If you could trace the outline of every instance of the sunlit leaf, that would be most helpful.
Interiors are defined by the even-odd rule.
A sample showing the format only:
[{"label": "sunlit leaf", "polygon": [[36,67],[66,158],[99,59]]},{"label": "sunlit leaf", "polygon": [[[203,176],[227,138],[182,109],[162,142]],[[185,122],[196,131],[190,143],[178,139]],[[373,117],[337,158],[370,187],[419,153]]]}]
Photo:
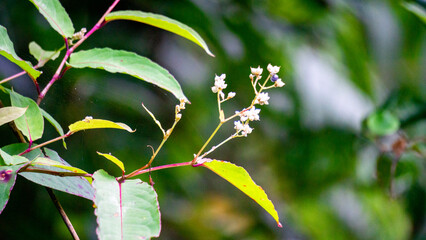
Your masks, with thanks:
[{"label": "sunlit leaf", "polygon": [[22,69],[28,73],[33,79],[37,79],[40,76],[41,72],[34,69],[31,63],[23,60],[19,57],[17,55],[14,49],[14,48],[13,44],[8,35],[7,32],[6,28],[0,25],[0,55],[2,55],[9,60],[17,65]]},{"label": "sunlit leaf", "polygon": [[17,93],[12,90],[10,93],[10,97],[12,105],[16,107],[23,107],[27,109],[24,115],[16,119],[15,123],[17,127],[27,138],[29,141],[30,139],[33,141],[38,139],[42,137],[43,132],[44,128],[44,120],[39,107],[32,99],[23,96]]},{"label": "sunlit leaf", "polygon": [[413,2],[402,2],[401,5],[409,11],[416,15],[421,21],[426,24],[426,12],[425,8],[418,4]]},{"label": "sunlit leaf", "polygon": [[380,110],[370,115],[367,119],[367,125],[369,130],[374,134],[382,136],[383,135],[389,135],[394,133],[399,129],[400,123],[399,119],[390,112],[386,110],[382,111]]},{"label": "sunlit leaf", "polygon": [[123,173],[125,172],[125,168],[123,162],[118,159],[114,156],[110,154],[106,154],[98,152],[96,153],[106,158],[115,164],[121,169]]},{"label": "sunlit leaf", "polygon": [[10,195],[11,192],[14,186],[16,180],[17,172],[22,166],[23,165],[15,165],[13,166],[0,166],[0,214],[1,214],[5,207],[9,199]]},{"label": "sunlit leaf", "polygon": [[[56,130],[59,134],[60,136],[64,135],[64,132],[60,124],[48,113],[44,110],[40,108],[41,112],[43,116]],[[66,149],[67,148],[66,145],[65,139],[66,138],[62,139],[64,148]]]},{"label": "sunlit leaf", "polygon": [[0,150],[0,155],[3,160],[5,165],[16,165],[27,162],[29,161],[24,157],[16,155],[13,156],[9,154],[1,149]]},{"label": "sunlit leaf", "polygon": [[118,123],[106,120],[98,119],[94,119],[87,117],[84,120],[76,122],[70,125],[69,124],[69,128],[70,132],[74,133],[83,130],[91,129],[110,128],[121,129],[125,130],[129,132],[135,132],[130,127],[123,123]]},{"label": "sunlit leaf", "polygon": [[[86,178],[78,176],[70,176],[64,177],[41,173],[29,172],[20,172],[19,174],[29,180],[35,183],[57,190],[88,199],[93,201],[94,195],[94,190],[92,186]],[[62,159],[55,151],[45,148],[44,147],[45,154],[46,152],[46,157],[54,161],[58,162],[58,165],[62,166],[66,166],[73,167]],[[40,165],[28,167],[34,169],[48,170],[56,172],[71,172],[75,171],[75,168],[70,168],[74,170],[61,169],[56,166],[44,166]]]},{"label": "sunlit leaf", "polygon": [[188,26],[180,22],[162,15],[150,13],[139,11],[132,11],[128,10],[126,11],[118,11],[110,13],[106,16],[105,21],[124,20],[128,20],[135,21],[151,25],[155,27],[163,29],[179,35],[192,41],[204,49],[209,55],[214,56],[210,51],[207,45],[197,32]]},{"label": "sunlit leaf", "polygon": [[109,175],[103,170],[99,170],[93,174],[94,181],[93,185],[95,189],[95,197],[94,201],[96,206],[95,213],[97,217],[98,227],[97,232],[99,239],[104,240],[129,239],[148,239],[159,236],[161,228],[159,206],[156,193],[151,185],[143,182],[139,179],[129,180],[119,183],[114,177]]},{"label": "sunlit leaf", "polygon": [[49,23],[53,29],[59,33],[59,34],[65,38],[71,38],[74,33],[74,28],[72,22],[67,13],[61,4],[58,0],[30,0],[36,7]]},{"label": "sunlit leaf", "polygon": [[262,188],[255,183],[245,169],[241,167],[235,165],[229,162],[224,161],[212,160],[213,161],[206,162],[201,165],[209,169],[217,174],[232,184],[255,201],[269,213],[276,221],[279,227],[283,227],[279,221],[279,217],[272,202],[268,198],[266,194]]},{"label": "sunlit leaf", "polygon": [[0,108],[0,126],[4,124],[12,121],[18,118],[24,114],[27,109],[28,108],[12,107],[3,107],[5,108]]},{"label": "sunlit leaf", "polygon": [[60,52],[61,51],[47,51],[43,49],[35,42],[31,42],[29,45],[29,50],[30,54],[34,56],[35,60],[36,58],[38,62],[38,66],[42,67],[47,62],[50,60],[54,60],[59,56]]},{"label": "sunlit leaf", "polygon": [[108,48],[104,48],[100,49],[93,49],[85,51],[80,51],[71,55],[69,65],[75,68],[94,68],[103,69],[110,72],[115,73],[117,72],[127,74],[137,78],[154,84],[174,94],[179,99],[187,99],[183,93],[181,87],[174,77],[165,69],[147,58],[138,55],[134,53],[121,50],[115,50]]}]

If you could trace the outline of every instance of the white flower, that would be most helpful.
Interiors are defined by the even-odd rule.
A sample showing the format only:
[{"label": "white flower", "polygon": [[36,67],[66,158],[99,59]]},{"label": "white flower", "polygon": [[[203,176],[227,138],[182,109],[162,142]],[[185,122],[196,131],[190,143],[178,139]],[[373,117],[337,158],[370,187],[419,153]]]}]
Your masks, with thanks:
[{"label": "white flower", "polygon": [[235,127],[233,128],[237,130],[237,132],[241,131],[241,135],[247,137],[247,135],[251,133],[253,129],[247,124],[242,124],[241,121],[235,121],[234,123]]},{"label": "white flower", "polygon": [[251,73],[256,76],[258,76],[262,74],[263,70],[262,67],[261,69],[259,65],[257,68],[251,68]]},{"label": "white flower", "polygon": [[274,84],[275,87],[283,87],[285,85],[284,81],[283,83],[281,79],[279,79],[277,80],[276,81]]},{"label": "white flower", "polygon": [[213,87],[211,88],[214,93],[220,92],[221,91],[227,87],[227,85],[224,80],[226,78],[226,74],[222,74],[219,76],[215,75],[215,83]]},{"label": "white flower", "polygon": [[251,121],[257,121],[261,119],[259,117],[260,109],[256,109],[255,107],[250,108],[250,109],[240,113],[240,118],[242,122],[245,122],[247,119]]},{"label": "white flower", "polygon": [[268,100],[270,99],[269,95],[267,94],[269,93],[263,92],[259,94],[256,99],[254,103],[254,104],[267,105],[269,104]]},{"label": "white flower", "polygon": [[227,97],[228,99],[232,98],[236,96],[236,93],[234,92],[229,92]]},{"label": "white flower", "polygon": [[272,64],[268,64],[267,69],[270,73],[271,75],[276,74],[279,72],[280,68],[281,67],[275,66],[270,65]]}]

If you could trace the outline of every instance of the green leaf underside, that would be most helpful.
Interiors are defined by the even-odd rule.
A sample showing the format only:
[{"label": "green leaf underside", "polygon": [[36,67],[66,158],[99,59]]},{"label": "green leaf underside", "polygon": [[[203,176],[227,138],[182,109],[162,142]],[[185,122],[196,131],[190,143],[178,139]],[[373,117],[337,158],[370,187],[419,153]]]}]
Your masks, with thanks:
[{"label": "green leaf underside", "polygon": [[394,133],[399,129],[400,123],[399,119],[390,112],[385,110],[386,111],[379,111],[374,113],[368,117],[367,122],[368,129],[373,133],[377,135],[389,135]]},{"label": "green leaf underside", "polygon": [[33,79],[37,79],[41,74],[41,72],[34,69],[31,63],[23,60],[19,57],[17,55],[14,49],[14,48],[13,44],[8,35],[7,32],[6,28],[0,25],[0,55],[2,55],[9,60],[17,65],[22,69],[28,73]]},{"label": "green leaf underside", "polygon": [[224,161],[212,160],[212,161],[204,163],[201,165],[209,169],[232,184],[255,201],[269,213],[276,221],[279,227],[283,227],[279,221],[279,217],[272,202],[268,198],[266,194],[262,188],[255,183],[245,169],[241,167],[235,165],[229,162]]},{"label": "green leaf underside", "polygon": [[58,0],[30,0],[35,6],[38,10],[45,18],[54,30],[58,32],[59,34],[65,38],[71,38],[74,33],[74,28],[72,22],[67,13],[61,4]]},{"label": "green leaf underside", "polygon": [[109,160],[115,164],[121,169],[123,173],[125,172],[125,168],[123,162],[118,159],[114,156],[110,154],[106,154],[98,152],[97,153],[97,154],[102,156]]},{"label": "green leaf underside", "polygon": [[135,21],[147,24],[174,33],[183,37],[195,43],[201,47],[205,50],[208,55],[214,56],[210,51],[207,45],[197,32],[188,26],[180,22],[162,15],[144,12],[140,11],[135,11],[127,10],[125,11],[118,11],[112,12],[106,16],[105,21],[124,20],[128,20]]},{"label": "green leaf underside", "polygon": [[10,197],[10,194],[13,188],[16,181],[16,176],[17,176],[16,172],[23,166],[21,165],[16,165],[12,166],[0,166],[0,214],[1,214],[5,207]]},{"label": "green leaf underside", "polygon": [[14,107],[3,107],[5,108],[0,108],[0,126],[4,124],[12,121],[18,118],[24,114],[26,110],[26,108]]},{"label": "green leaf underside", "polygon": [[[48,113],[44,110],[40,108],[41,112],[43,116],[56,130],[59,134],[60,136],[64,135],[64,132],[60,124]],[[65,139],[62,139],[64,148],[67,149]]]},{"label": "green leaf underside", "polygon": [[110,128],[120,129],[125,130],[129,132],[135,132],[130,127],[123,123],[118,123],[106,120],[98,119],[88,119],[86,118],[85,120],[79,121],[69,125],[69,128],[70,132],[74,133],[83,130],[91,129]]},{"label": "green leaf underside", "polygon": [[[20,175],[33,182],[47,187],[81,197],[91,200],[93,200],[94,196],[94,190],[90,183],[84,177],[76,176],[71,176],[63,177],[47,174],[41,173],[21,172]],[[50,160],[58,162],[58,166],[66,166],[73,167],[62,159],[59,156],[55,151],[45,148],[46,155]],[[37,169],[43,169],[58,172],[71,172],[71,171],[52,166],[42,166],[41,164],[37,164]],[[74,170],[78,168],[73,168]]]},{"label": "green leaf underside", "polygon": [[47,51],[43,49],[35,42],[31,42],[29,45],[29,51],[32,56],[36,59],[37,59],[39,67],[40,66],[44,66],[45,63],[50,60],[54,60],[59,56],[60,52],[61,51]]},{"label": "green leaf underside", "polygon": [[183,93],[181,87],[175,78],[165,69],[147,58],[140,56],[134,53],[121,50],[115,50],[108,48],[96,48],[90,50],[77,52],[71,55],[69,65],[75,68],[92,68],[103,69],[112,73],[123,73],[156,85],[172,93],[179,99],[187,99]]},{"label": "green leaf underside", "polygon": [[1,149],[0,150],[0,155],[3,160],[5,165],[16,165],[21,164],[27,162],[29,161],[24,157],[16,155],[13,156],[9,154]]},{"label": "green leaf underside", "polygon": [[103,240],[132,239],[148,239],[159,236],[161,228],[159,208],[156,191],[148,184],[143,182],[139,179],[131,180],[127,180],[122,183],[118,183],[114,177],[109,175],[103,170],[99,170],[93,174],[94,181],[93,185],[95,189],[95,198],[94,202],[97,207],[95,213],[97,217],[98,227],[97,232],[99,239]]},{"label": "green leaf underside", "polygon": [[34,141],[42,137],[43,132],[44,128],[44,120],[39,107],[32,99],[25,97],[13,91],[10,91],[10,95],[12,106],[19,107],[23,107],[27,109],[24,115],[16,119],[15,123],[18,129],[29,139],[31,138],[33,142]]}]

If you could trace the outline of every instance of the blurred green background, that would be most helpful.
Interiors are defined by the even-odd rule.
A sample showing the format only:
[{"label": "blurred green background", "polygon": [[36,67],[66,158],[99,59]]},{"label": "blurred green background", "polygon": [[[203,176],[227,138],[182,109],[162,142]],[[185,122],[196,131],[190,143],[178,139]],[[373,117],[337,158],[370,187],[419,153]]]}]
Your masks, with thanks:
[{"label": "blurred green background", "polygon": [[[117,5],[116,10],[139,10],[166,15],[192,27],[203,37],[216,57],[212,58],[192,42],[164,31],[138,23],[119,21],[110,23],[90,37],[79,49],[106,47],[131,51],[150,58],[170,71],[180,83],[190,101],[177,128],[154,163],[159,165],[190,160],[217,125],[217,109],[215,96],[210,89],[214,82],[214,74],[227,73],[228,90],[238,93],[235,99],[225,105],[225,112],[230,114],[248,105],[252,97],[248,67],[266,67],[268,63],[281,66],[280,76],[286,84],[284,88],[270,90],[270,105],[261,107],[261,121],[252,124],[255,129],[249,137],[236,139],[210,155],[243,166],[274,202],[284,227],[280,229],[265,211],[241,192],[206,169],[185,167],[151,173],[159,198],[162,217],[161,239],[426,239],[426,163],[425,158],[426,114],[426,21],[399,1],[387,0],[268,0],[264,1],[218,0],[145,1],[123,0]],[[113,130],[100,130],[78,133],[67,139],[68,151],[59,142],[51,145],[68,163],[91,172],[102,168],[118,176],[117,168],[97,155],[96,151],[109,152],[124,161],[128,170],[145,165],[152,152],[147,145],[158,146],[162,137],[161,132],[140,105],[142,101],[165,126],[171,126],[177,100],[170,93],[131,77],[88,69],[71,69],[51,88],[41,106],[59,121],[64,129],[70,124],[87,116],[123,122],[137,130],[134,134]],[[8,205],[0,217],[0,239],[69,239],[70,235],[44,189],[19,176]],[[48,24],[29,1],[0,0],[0,24],[6,27],[20,57],[36,63],[28,52],[28,42],[35,41],[48,51],[62,46],[62,39]],[[96,239],[92,202],[57,192],[61,202],[82,239]],[[112,1],[79,1],[61,0],[77,30],[94,25]],[[34,86],[28,77],[21,77],[6,85],[27,96],[36,97]],[[22,70],[0,56],[0,80]],[[17,142],[7,125],[0,127],[0,147]],[[56,69],[60,59],[47,64],[39,81],[44,87]],[[231,125],[221,130],[213,142],[218,143],[234,131]],[[57,136],[53,128],[46,125],[44,141]],[[419,0],[412,2],[419,12],[426,11],[426,1]],[[7,95],[1,94],[0,99],[7,104]],[[388,125],[398,126],[389,130]]]}]

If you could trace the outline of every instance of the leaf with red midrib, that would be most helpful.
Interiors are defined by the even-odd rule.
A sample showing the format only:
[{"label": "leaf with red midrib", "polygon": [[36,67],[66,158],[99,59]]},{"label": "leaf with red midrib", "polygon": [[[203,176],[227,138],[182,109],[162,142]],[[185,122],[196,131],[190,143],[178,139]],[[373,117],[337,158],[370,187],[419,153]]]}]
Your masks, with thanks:
[{"label": "leaf with red midrib", "polygon": [[159,236],[161,228],[159,208],[156,191],[148,184],[143,182],[139,179],[131,180],[126,180],[120,183],[112,176],[111,176],[103,170],[99,170],[93,174],[94,181],[93,185],[95,189],[95,197],[94,202],[96,206],[95,213],[97,217],[98,227],[97,232],[99,239],[103,240],[132,239],[148,239]]}]

